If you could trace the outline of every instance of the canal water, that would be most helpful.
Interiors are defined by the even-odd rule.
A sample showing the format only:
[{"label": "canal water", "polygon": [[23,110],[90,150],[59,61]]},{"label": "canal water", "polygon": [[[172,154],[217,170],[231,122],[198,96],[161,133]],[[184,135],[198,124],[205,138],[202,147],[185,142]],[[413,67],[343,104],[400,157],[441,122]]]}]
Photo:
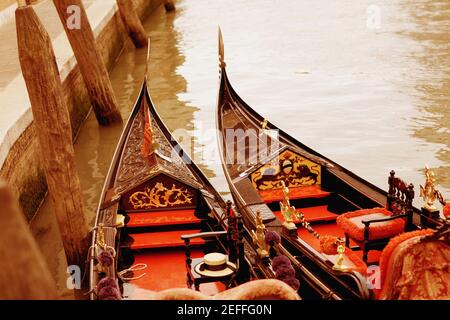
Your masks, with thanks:
[{"label": "canal water", "polygon": [[[423,169],[426,163],[436,172],[439,189],[450,199],[450,5],[449,1],[413,0],[343,0],[339,1],[317,0],[258,0],[178,0],[176,14],[166,14],[161,7],[144,24],[151,38],[151,56],[149,67],[150,91],[154,102],[164,121],[188,149],[190,154],[226,198],[229,194],[216,149],[215,112],[218,84],[217,33],[218,24],[223,30],[228,74],[233,85],[242,98],[264,116],[297,139],[378,186],[386,190],[388,173],[393,168],[402,178],[415,184],[417,202],[420,206],[418,186],[424,182]],[[86,215],[91,226],[94,221],[96,207],[122,125],[99,128],[92,113],[79,134],[75,147],[79,173],[84,195]],[[145,70],[146,49],[137,50],[129,43],[111,74],[113,85],[120,104],[123,117],[127,118],[139,91]],[[46,254],[51,268],[56,272],[60,289],[64,288],[66,278],[64,256],[50,202],[46,201],[31,226]]]}]

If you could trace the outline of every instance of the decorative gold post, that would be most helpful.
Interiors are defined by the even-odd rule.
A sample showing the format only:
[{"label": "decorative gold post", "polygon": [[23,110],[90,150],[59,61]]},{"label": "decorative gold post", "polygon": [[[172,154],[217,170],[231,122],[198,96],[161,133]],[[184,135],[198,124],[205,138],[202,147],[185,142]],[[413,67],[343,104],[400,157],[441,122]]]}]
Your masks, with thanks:
[{"label": "decorative gold post", "polygon": [[334,266],[333,265],[333,270],[342,271],[346,271],[350,269],[348,267],[344,265],[344,260],[345,254],[344,256],[345,250],[345,239],[338,238],[336,241],[338,246],[337,249],[338,255],[337,260]]},{"label": "decorative gold post", "polygon": [[252,232],[252,236],[254,244],[257,245],[257,252],[260,258],[265,258],[269,256],[269,251],[270,247],[265,241],[265,236],[266,228],[264,224],[259,210],[256,213],[256,217],[255,221],[256,227],[256,233],[253,229]]},{"label": "decorative gold post", "polygon": [[289,236],[297,236],[297,228],[293,220],[298,218],[298,216],[295,207],[290,205],[289,194],[289,189],[284,182],[285,181],[281,181],[282,185],[282,189],[284,197],[282,202],[280,202],[280,209],[284,219],[283,227],[284,227],[283,231],[287,232]]},{"label": "decorative gold post", "polygon": [[[445,206],[445,202],[442,195],[439,190],[436,189],[435,184],[436,181],[435,174],[429,167],[428,165],[425,165],[425,182],[424,186],[420,185],[420,195],[425,202],[425,204],[422,208],[422,213],[427,217],[433,219],[438,219],[440,214],[439,210],[436,208],[435,203],[437,199],[443,206]],[[425,226],[433,226],[433,222],[423,217],[422,222]]]},{"label": "decorative gold post", "polygon": [[261,122],[261,127],[264,131],[265,130],[267,129],[268,121],[269,120],[265,119]]},{"label": "decorative gold post", "polygon": [[425,165],[425,178],[426,176],[425,186],[420,185],[420,195],[426,203],[424,206],[424,208],[430,211],[435,211],[437,209],[434,204],[437,199],[444,206],[444,200],[442,194],[436,189],[435,184],[436,180],[434,172],[430,169],[428,165]]}]

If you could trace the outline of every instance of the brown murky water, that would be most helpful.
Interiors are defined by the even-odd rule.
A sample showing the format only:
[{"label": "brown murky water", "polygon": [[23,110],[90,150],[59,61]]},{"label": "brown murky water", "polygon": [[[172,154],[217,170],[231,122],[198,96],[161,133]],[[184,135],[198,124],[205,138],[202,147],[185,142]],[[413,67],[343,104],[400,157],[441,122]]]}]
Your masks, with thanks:
[{"label": "brown murky water", "polygon": [[[217,47],[217,25],[221,26],[224,34],[226,58],[230,78],[241,97],[262,114],[299,140],[384,189],[388,172],[394,168],[400,176],[416,185],[423,183],[423,168],[426,162],[436,171],[439,187],[446,198],[450,198],[450,5],[449,1],[415,0],[343,0],[339,1],[317,0],[303,1],[179,0],[176,14],[166,15],[162,7],[146,21],[145,26],[152,40],[151,60],[149,65],[150,87],[153,100],[169,128],[190,147],[191,154],[221,192],[227,195],[227,187],[216,150],[215,123],[215,105],[218,86]],[[80,177],[84,193],[88,220],[92,225],[98,199],[122,126],[100,128],[91,114],[75,145]],[[121,57],[111,76],[124,118],[128,116],[139,90],[145,69],[146,53],[129,45]],[[65,268],[64,255],[48,200],[32,224],[52,268],[56,270],[61,289],[65,284]],[[187,134],[195,135],[192,140],[186,139]]]}]

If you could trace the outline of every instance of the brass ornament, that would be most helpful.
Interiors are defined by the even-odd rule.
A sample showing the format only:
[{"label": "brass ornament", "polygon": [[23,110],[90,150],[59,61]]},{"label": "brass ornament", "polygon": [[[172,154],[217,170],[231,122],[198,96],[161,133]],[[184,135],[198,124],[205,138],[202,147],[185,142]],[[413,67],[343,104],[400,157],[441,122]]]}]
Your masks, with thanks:
[{"label": "brass ornament", "polygon": [[265,241],[265,236],[266,228],[264,224],[259,210],[256,213],[255,223],[256,225],[256,233],[254,229],[253,231],[252,229],[252,238],[254,243],[257,247],[257,252],[260,258],[265,258],[269,256],[269,246]]},{"label": "brass ornament", "polygon": [[437,199],[442,205],[445,205],[445,202],[441,193],[436,189],[435,184],[436,180],[434,172],[430,169],[428,165],[425,165],[425,186],[420,185],[420,195],[425,202],[424,208],[431,211],[436,211],[437,209],[434,204]]},{"label": "brass ornament", "polygon": [[267,129],[268,121],[269,120],[265,119],[261,122],[261,128],[262,130],[266,130]]},{"label": "brass ornament", "polygon": [[297,211],[296,207],[290,205],[289,194],[289,189],[282,180],[283,191],[284,197],[283,202],[280,202],[280,206],[281,212],[285,221],[283,225],[289,230],[297,229],[294,221],[299,221],[302,226],[317,239],[320,239],[320,235],[312,228],[310,224],[306,219],[304,215],[301,211]]},{"label": "brass ornament", "polygon": [[281,212],[285,221],[284,224],[288,229],[291,229],[296,228],[295,223],[294,225],[294,220],[298,219],[298,215],[296,210],[295,207],[290,205],[289,192],[289,188],[285,185],[284,181],[281,181],[283,194],[283,200],[284,201],[280,202],[280,206]]},{"label": "brass ornament", "polygon": [[106,250],[107,245],[106,243],[104,231],[102,222],[98,225],[97,232],[96,241],[96,245],[103,250]]},{"label": "brass ornament", "polygon": [[139,191],[134,193],[130,196],[129,201],[132,205],[134,209],[143,209],[160,208],[169,207],[177,205],[188,204],[192,204],[193,196],[187,189],[178,188],[174,183],[170,190],[160,182],[157,182],[153,188],[146,188],[145,191]]},{"label": "brass ornament", "polygon": [[350,269],[348,267],[344,265],[344,254],[346,249],[345,246],[345,240],[340,238],[338,238],[337,241],[337,245],[338,245],[337,249],[338,255],[337,260],[333,267],[333,270],[342,271],[346,271]]}]

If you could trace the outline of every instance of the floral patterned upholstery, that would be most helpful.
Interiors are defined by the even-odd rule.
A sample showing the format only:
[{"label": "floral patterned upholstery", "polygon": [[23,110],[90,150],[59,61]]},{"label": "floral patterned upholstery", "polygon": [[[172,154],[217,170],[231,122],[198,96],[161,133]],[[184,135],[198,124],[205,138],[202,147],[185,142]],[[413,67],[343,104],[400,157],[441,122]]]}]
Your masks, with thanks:
[{"label": "floral patterned upholstery", "polygon": [[428,230],[421,230],[403,239],[399,237],[398,241],[393,241],[393,246],[381,262],[382,282],[382,290],[378,295],[378,299],[385,300],[450,300],[450,245],[444,241],[435,240],[429,241],[421,241],[422,236],[431,232]]}]

